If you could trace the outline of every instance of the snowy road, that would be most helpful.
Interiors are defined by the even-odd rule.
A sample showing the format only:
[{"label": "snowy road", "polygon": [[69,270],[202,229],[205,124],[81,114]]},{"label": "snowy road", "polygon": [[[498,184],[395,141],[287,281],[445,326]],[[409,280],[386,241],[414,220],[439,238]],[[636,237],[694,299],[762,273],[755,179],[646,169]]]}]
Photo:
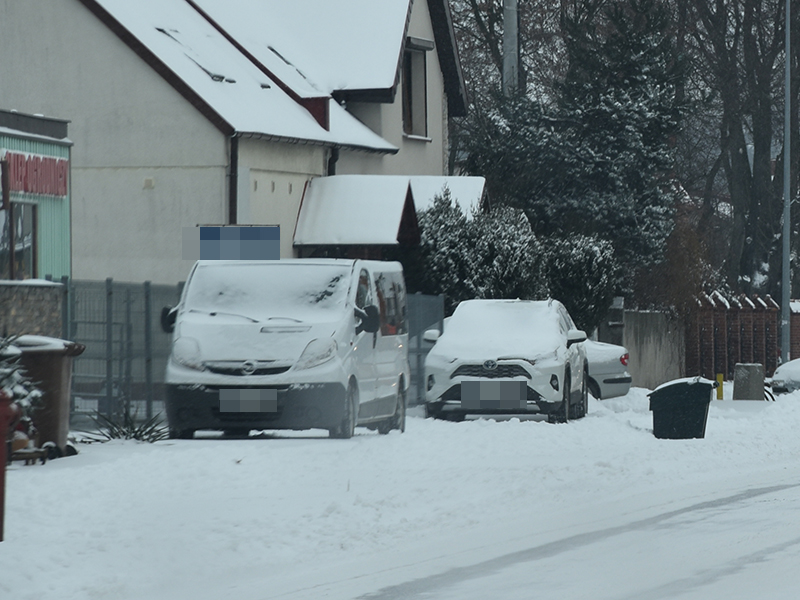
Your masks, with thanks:
[{"label": "snowy road", "polygon": [[353,440],[330,440],[321,434],[275,434],[260,438],[175,440],[152,445],[123,442],[85,446],[79,456],[34,467],[16,466],[8,473],[6,539],[0,546],[0,599],[156,599],[235,600],[370,599],[636,599],[796,598],[800,575],[800,394],[772,403],[713,403],[705,440],[655,440],[645,390],[633,390],[626,398],[591,403],[588,418],[564,425],[520,421],[447,423],[411,417],[406,433],[381,436],[362,430]]},{"label": "snowy road", "polygon": [[[800,564],[800,526],[795,519],[800,506],[800,483],[750,489],[730,496],[703,502],[624,524],[574,535],[479,563],[450,570],[444,573],[390,587],[362,597],[377,600],[427,598],[468,600],[496,597],[508,600],[536,598],[590,598],[594,600],[649,600],[689,598],[796,598],[798,579],[795,566]],[[771,511],[769,503],[783,503],[780,511]]]}]

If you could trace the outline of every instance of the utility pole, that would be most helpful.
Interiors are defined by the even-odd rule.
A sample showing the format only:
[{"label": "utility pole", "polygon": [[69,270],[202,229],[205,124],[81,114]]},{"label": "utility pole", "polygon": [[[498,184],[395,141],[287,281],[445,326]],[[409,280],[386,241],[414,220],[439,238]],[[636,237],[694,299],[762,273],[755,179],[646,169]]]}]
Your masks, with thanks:
[{"label": "utility pole", "polygon": [[790,0],[785,0],[785,95],[784,118],[784,152],[783,167],[784,199],[782,245],[782,284],[781,315],[781,358],[784,363],[790,360],[790,316],[791,287],[790,264],[791,205],[790,190],[791,160],[791,131],[790,127],[791,107],[791,37]]},{"label": "utility pole", "polygon": [[504,96],[509,97],[513,95],[517,90],[519,78],[519,58],[518,35],[518,0],[503,0],[503,66],[502,89]]}]

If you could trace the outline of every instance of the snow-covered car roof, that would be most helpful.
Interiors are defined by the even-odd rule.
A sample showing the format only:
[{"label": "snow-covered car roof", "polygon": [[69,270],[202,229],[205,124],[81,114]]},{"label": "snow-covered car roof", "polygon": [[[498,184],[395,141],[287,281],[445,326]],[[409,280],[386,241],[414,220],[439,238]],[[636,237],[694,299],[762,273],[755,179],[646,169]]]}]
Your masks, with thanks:
[{"label": "snow-covered car roof", "polygon": [[460,303],[448,323],[445,331],[437,341],[432,352],[466,358],[472,353],[482,356],[493,350],[501,358],[534,358],[540,355],[553,352],[560,346],[565,344],[566,336],[560,325],[559,303],[554,301],[494,300],[470,300]]}]

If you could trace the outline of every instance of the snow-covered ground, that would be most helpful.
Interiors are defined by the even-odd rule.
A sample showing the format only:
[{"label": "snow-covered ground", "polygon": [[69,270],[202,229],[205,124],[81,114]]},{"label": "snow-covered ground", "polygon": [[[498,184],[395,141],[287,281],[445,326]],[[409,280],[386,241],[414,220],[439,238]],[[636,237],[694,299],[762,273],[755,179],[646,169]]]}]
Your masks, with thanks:
[{"label": "snow-covered ground", "polygon": [[155,443],[113,442],[81,446],[80,455],[27,467],[16,464],[7,472],[5,540],[0,546],[0,599],[158,599],[377,598],[498,599],[796,598],[800,577],[800,392],[772,403],[713,402],[704,440],[655,440],[646,390],[634,389],[623,398],[591,403],[587,418],[561,425],[519,420],[448,423],[410,417],[406,433],[381,436],[360,428],[352,440],[331,440],[325,432],[279,433],[241,439],[206,438]]}]

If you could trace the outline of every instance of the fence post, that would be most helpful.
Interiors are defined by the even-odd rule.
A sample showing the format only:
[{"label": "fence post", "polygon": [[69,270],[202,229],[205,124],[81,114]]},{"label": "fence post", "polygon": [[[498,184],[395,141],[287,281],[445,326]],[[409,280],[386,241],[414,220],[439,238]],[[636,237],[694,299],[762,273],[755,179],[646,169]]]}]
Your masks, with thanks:
[{"label": "fence post", "polygon": [[105,405],[103,413],[108,416],[112,416],[113,396],[113,281],[110,277],[106,279],[106,392]]},{"label": "fence post", "polygon": [[151,281],[144,281],[144,341],[145,363],[144,362],[145,378],[146,416],[148,421],[153,417],[153,389],[152,366],[152,310]]},{"label": "fence post", "polygon": [[130,287],[126,287],[125,312],[125,330],[124,334],[125,344],[123,356],[124,356],[124,402],[126,418],[131,416],[132,384],[132,370],[133,350],[132,327],[132,296]]},{"label": "fence post", "polygon": [[70,315],[69,310],[69,276],[61,276],[61,282],[63,287],[62,292],[62,305],[61,309],[62,315],[62,339],[70,339],[69,336]]}]

